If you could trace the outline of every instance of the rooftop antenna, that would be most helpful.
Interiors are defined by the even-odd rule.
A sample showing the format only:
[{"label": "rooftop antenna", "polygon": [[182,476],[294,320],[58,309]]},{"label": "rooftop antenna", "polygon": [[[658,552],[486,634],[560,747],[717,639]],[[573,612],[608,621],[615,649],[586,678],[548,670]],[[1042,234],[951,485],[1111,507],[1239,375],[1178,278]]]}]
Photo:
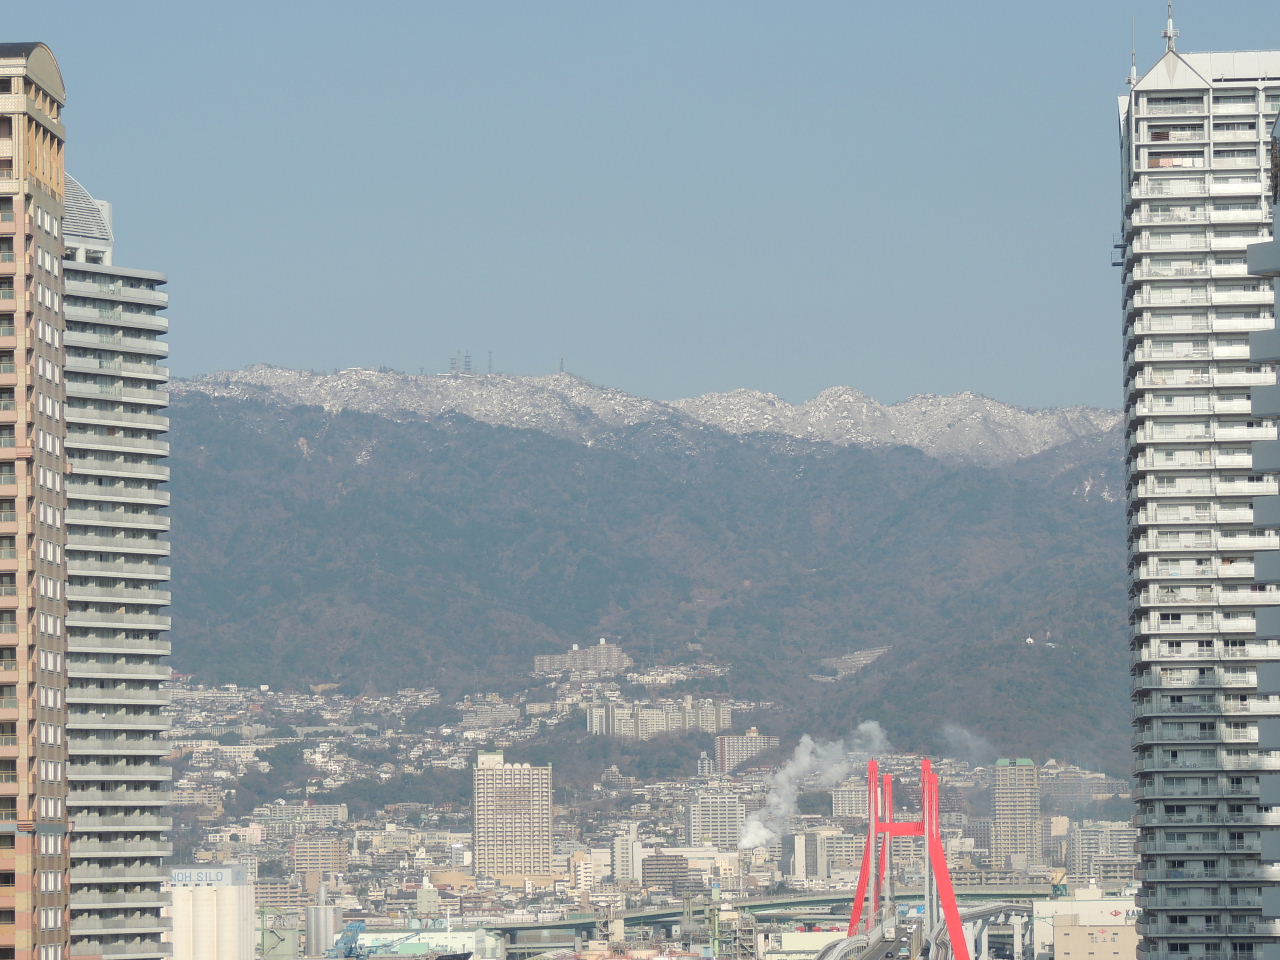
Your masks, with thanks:
[{"label": "rooftop antenna", "polygon": [[1127,83],[1131,87],[1135,87],[1138,81],[1137,61],[1136,52],[1136,18],[1131,19],[1131,66]]},{"label": "rooftop antenna", "polygon": [[1161,35],[1166,39],[1167,47],[1167,51],[1172,52],[1176,50],[1176,41],[1179,35],[1174,23],[1174,4],[1173,0],[1168,0],[1167,5],[1167,21],[1165,30]]}]

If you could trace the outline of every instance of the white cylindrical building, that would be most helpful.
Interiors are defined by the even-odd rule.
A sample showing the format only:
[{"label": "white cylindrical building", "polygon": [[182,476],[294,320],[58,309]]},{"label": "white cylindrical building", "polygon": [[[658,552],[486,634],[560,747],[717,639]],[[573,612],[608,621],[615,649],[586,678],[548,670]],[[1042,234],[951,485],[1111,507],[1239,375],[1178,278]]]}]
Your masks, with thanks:
[{"label": "white cylindrical building", "polygon": [[254,895],[244,867],[240,865],[203,864],[194,866],[174,868],[171,873],[172,921],[172,960],[254,960]]}]

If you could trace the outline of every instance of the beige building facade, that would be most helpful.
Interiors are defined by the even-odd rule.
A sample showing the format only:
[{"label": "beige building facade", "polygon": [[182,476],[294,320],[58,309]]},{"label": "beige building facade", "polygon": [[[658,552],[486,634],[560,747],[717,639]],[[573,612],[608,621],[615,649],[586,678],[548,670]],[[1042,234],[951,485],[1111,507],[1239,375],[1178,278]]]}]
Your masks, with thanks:
[{"label": "beige building facade", "polygon": [[1001,759],[996,762],[993,789],[992,856],[995,867],[1021,869],[1041,860],[1042,834],[1038,770],[1033,761],[1024,759]]},{"label": "beige building facade", "polygon": [[476,876],[503,877],[550,876],[553,872],[552,815],[552,767],[505,763],[502,752],[479,752],[473,772],[474,866]]},{"label": "beige building facade", "polygon": [[65,455],[62,244],[61,231],[65,187],[63,106],[67,97],[58,63],[49,48],[39,43],[0,43],[0,905],[13,911],[14,923],[0,925],[0,952],[36,960],[60,960],[68,953],[68,853],[66,709],[66,664]]}]

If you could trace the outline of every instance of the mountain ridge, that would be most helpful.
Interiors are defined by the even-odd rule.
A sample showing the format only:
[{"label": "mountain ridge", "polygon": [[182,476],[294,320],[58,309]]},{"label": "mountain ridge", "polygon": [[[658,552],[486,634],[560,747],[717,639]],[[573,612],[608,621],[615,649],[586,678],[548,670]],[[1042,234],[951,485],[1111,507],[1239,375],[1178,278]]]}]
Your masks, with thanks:
[{"label": "mountain ridge", "polygon": [[[732,667],[711,691],[779,704],[766,723],[774,733],[839,735],[864,718],[881,720],[897,744],[931,750],[948,723],[960,724],[1009,753],[1061,756],[1119,771],[1126,761],[1127,646],[1122,489],[1117,427],[995,466],[949,461],[906,446],[835,443],[774,433],[734,433],[682,416],[597,426],[589,439],[483,422],[458,411],[402,417],[179,389],[172,405],[174,666],[208,681],[282,685],[335,682],[352,693],[434,685],[449,699],[472,691],[521,689],[534,655],[607,634],[652,662],[676,662],[697,641],[703,658]],[[884,645],[891,651],[847,681],[816,685],[808,678],[822,660]],[[623,397],[585,396],[608,413]],[[1023,643],[1027,636],[1053,638],[1053,645]]]},{"label": "mountain ridge", "polygon": [[279,406],[316,405],[330,412],[350,411],[431,421],[456,412],[486,424],[534,430],[586,444],[610,442],[615,432],[652,423],[686,431],[708,427],[739,435],[773,434],[846,446],[909,446],[946,461],[993,465],[1008,464],[1080,439],[1115,431],[1121,422],[1118,412],[1083,406],[1027,410],[970,391],[948,396],[924,394],[886,405],[849,386],[829,387],[802,404],[793,404],[771,393],[743,388],[665,403],[637,396],[565,373],[537,376],[497,374],[452,374],[414,375],[383,369],[350,368],[328,374],[257,364],[235,371],[222,371],[175,381],[171,388],[178,397],[196,394],[235,400],[257,400]]}]

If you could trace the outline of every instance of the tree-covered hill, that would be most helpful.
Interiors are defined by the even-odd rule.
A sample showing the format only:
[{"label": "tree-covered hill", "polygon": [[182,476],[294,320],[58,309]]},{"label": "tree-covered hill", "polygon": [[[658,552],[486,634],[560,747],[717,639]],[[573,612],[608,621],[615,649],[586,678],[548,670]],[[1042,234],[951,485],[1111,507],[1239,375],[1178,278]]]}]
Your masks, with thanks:
[{"label": "tree-covered hill", "polygon": [[[1049,453],[998,469],[945,464],[911,448],[842,446],[759,434],[737,436],[709,427],[635,426],[591,445],[453,416],[427,421],[190,395],[176,399],[173,415],[174,662],[204,680],[294,686],[333,681],[354,692],[431,685],[450,695],[521,686],[535,656],[608,633],[643,663],[699,656],[732,665],[725,689],[780,705],[770,723],[783,732],[840,735],[862,719],[878,719],[900,747],[940,747],[946,724],[957,724],[1006,752],[1050,753],[1123,771],[1127,716],[1123,507],[1091,480],[1116,474],[1115,450],[1103,441],[1056,459]],[[877,645],[891,650],[852,678],[829,684],[811,680],[822,659]]]}]

